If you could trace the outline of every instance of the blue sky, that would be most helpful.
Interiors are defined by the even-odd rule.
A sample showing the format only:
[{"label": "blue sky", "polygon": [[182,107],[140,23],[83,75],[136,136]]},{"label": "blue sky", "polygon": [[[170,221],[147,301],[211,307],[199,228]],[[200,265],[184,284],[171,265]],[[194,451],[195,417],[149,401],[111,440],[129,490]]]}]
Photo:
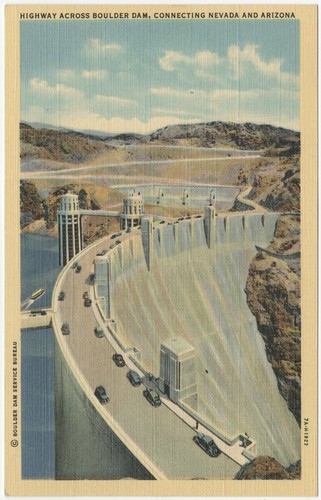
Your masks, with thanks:
[{"label": "blue sky", "polygon": [[199,20],[187,21],[106,20],[102,21],[21,21],[21,119],[30,122],[38,122],[81,130],[90,129],[113,133],[127,132],[148,133],[166,125],[220,120],[224,121],[265,123],[299,130],[299,22],[295,20],[277,21],[258,20],[228,21]]}]

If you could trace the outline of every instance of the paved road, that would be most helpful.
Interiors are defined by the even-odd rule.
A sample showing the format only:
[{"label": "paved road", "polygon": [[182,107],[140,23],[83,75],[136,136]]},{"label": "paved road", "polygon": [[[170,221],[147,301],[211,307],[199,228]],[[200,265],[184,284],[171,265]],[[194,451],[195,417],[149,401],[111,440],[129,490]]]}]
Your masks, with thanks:
[{"label": "paved road", "polygon": [[54,177],[58,177],[65,174],[89,172],[111,168],[117,168],[135,166],[153,166],[175,164],[181,163],[206,162],[218,161],[239,160],[260,158],[260,154],[256,155],[222,156],[215,156],[207,158],[183,158],[164,160],[137,161],[121,163],[117,163],[101,165],[81,166],[74,168],[58,169],[60,170],[33,171],[21,172],[21,178],[37,178],[41,177],[45,174],[48,178]]},{"label": "paved road", "polygon": [[68,355],[72,357],[88,382],[93,393],[96,386],[103,385],[107,390],[111,401],[103,408],[103,412],[107,412],[122,428],[137,447],[137,458],[143,452],[164,474],[168,478],[233,478],[239,469],[238,465],[222,453],[219,458],[212,458],[205,454],[192,440],[194,432],[164,405],[158,408],[152,407],[143,396],[143,387],[133,388],[126,377],[127,368],[118,368],[112,360],[114,351],[106,338],[96,338],[93,331],[97,323],[91,307],[85,307],[82,298],[83,292],[91,288],[87,277],[92,270],[93,260],[97,252],[104,248],[109,248],[110,243],[109,239],[105,239],[83,256],[77,259],[82,267],[81,273],[76,274],[74,270],[69,269],[62,285],[66,295],[64,301],[58,303],[57,310],[58,325],[67,320],[70,326],[70,335],[62,337],[63,342],[68,343]]}]

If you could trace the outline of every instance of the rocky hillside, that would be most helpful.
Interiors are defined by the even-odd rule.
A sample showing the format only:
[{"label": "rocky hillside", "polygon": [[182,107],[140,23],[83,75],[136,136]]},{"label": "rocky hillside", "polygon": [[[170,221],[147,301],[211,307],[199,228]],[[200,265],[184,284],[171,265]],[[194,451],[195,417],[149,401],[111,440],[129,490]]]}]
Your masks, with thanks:
[{"label": "rocky hillside", "polygon": [[253,260],[250,266],[246,287],[247,302],[257,321],[258,328],[264,340],[267,356],[276,375],[280,392],[291,410],[300,426],[301,420],[301,317],[300,294],[300,216],[281,216],[277,223],[274,240],[266,251],[260,251]]},{"label": "rocky hillside", "polygon": [[112,148],[112,146],[107,145],[105,141],[97,137],[72,131],[63,131],[47,129],[36,129],[26,124],[20,123],[20,142],[21,146],[20,157],[23,159],[27,158],[52,160],[73,163],[80,163],[103,153]]},{"label": "rocky hillside", "polygon": [[267,162],[254,177],[253,184],[253,188],[249,196],[249,198],[254,200],[271,211],[283,211],[300,212],[300,170],[299,157],[296,155],[293,156],[282,158],[277,165]]},{"label": "rocky hillside", "polygon": [[250,123],[241,124],[217,122],[170,126],[160,129],[150,135],[122,134],[112,137],[101,137],[79,132],[63,130],[54,130],[46,128],[34,128],[24,123],[20,123],[21,159],[40,159],[72,163],[82,163],[90,159],[103,154],[120,146],[137,144],[205,147],[210,148],[228,148],[244,150],[264,150],[266,155],[288,154],[299,149],[300,141],[300,133],[268,125],[258,125]]},{"label": "rocky hillside", "polygon": [[23,228],[27,226],[33,222],[41,219],[44,215],[44,204],[45,200],[40,196],[38,191],[34,185],[30,182],[22,180],[20,183],[20,227]]},{"label": "rocky hillside", "polygon": [[295,464],[291,465],[287,468],[285,468],[273,458],[266,456],[258,456],[250,463],[240,469],[235,478],[239,480],[277,480],[284,479],[286,480],[301,479],[301,462],[299,461]]},{"label": "rocky hillside", "polygon": [[202,147],[230,147],[245,150],[277,149],[285,152],[291,148],[298,147],[300,140],[300,133],[278,127],[274,127],[269,125],[258,125],[250,123],[239,124],[227,122],[217,122],[170,126],[160,129],[150,135],[146,141],[154,143],[159,143],[177,145],[188,145]]}]

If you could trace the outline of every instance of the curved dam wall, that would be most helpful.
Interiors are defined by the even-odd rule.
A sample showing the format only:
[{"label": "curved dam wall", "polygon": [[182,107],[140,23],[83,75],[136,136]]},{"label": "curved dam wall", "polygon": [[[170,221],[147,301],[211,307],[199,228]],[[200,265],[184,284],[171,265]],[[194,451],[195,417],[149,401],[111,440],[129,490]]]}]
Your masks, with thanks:
[{"label": "curved dam wall", "polygon": [[149,473],[123,444],[97,412],[88,399],[75,379],[55,339],[55,427],[56,431],[55,452],[55,471],[56,479],[121,479],[125,478],[146,479],[154,479]]},{"label": "curved dam wall", "polygon": [[119,340],[127,348],[134,346],[138,350],[137,357],[143,368],[158,377],[160,370],[159,361],[161,343],[171,338],[182,337],[197,350],[196,364],[198,400],[197,405],[199,416],[213,427],[231,436],[247,433],[257,444],[257,455],[270,455],[286,466],[300,458],[300,429],[278,390],[276,378],[266,356],[263,340],[257,329],[255,319],[248,308],[244,291],[250,261],[256,253],[255,245],[267,246],[273,236],[277,214],[253,214],[216,217],[212,221],[210,244],[203,219],[184,220],[177,224],[156,224],[150,229],[148,251],[139,236],[116,247],[108,256],[108,287],[101,281],[97,280],[97,290],[104,297],[109,309],[109,316],[116,321]]}]

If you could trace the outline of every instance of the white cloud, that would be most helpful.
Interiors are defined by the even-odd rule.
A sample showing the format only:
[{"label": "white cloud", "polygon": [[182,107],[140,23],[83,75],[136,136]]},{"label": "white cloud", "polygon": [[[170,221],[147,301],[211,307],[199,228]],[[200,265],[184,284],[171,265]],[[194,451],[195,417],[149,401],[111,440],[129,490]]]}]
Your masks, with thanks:
[{"label": "white cloud", "polygon": [[199,98],[203,98],[207,96],[207,92],[206,92],[202,90],[192,89],[182,90],[178,90],[168,87],[151,87],[149,92],[153,95],[156,95],[166,97],[183,98],[187,98],[191,99],[193,97]]},{"label": "white cloud", "polygon": [[219,64],[221,61],[221,59],[216,53],[208,51],[203,51],[199,52],[193,57],[182,54],[178,52],[172,51],[165,51],[165,55],[159,59],[159,63],[162,69],[169,72],[181,69],[184,65],[201,68]]},{"label": "white cloud", "polygon": [[116,117],[106,118],[98,113],[89,113],[81,111],[75,111],[72,113],[53,113],[49,115],[42,109],[37,111],[34,108],[32,113],[29,109],[21,118],[28,122],[38,122],[49,123],[54,126],[67,128],[75,130],[93,130],[102,131],[108,133],[117,133],[130,132],[134,133],[147,134],[168,125],[183,123],[194,123],[199,121],[199,119],[188,120],[186,119],[181,119],[176,116],[170,115],[160,117],[155,115],[145,122],[136,117],[131,119],[127,119],[115,116]]},{"label": "white cloud", "polygon": [[86,48],[88,52],[95,54],[101,54],[99,55],[105,54],[109,52],[118,52],[122,50],[122,49],[121,45],[117,44],[107,44],[105,43],[101,40],[97,38],[91,38],[87,40],[86,44]]},{"label": "white cloud", "polygon": [[75,71],[71,69],[62,69],[57,72],[57,76],[60,80],[67,81],[74,79],[76,75]]},{"label": "white cloud", "polygon": [[36,78],[32,78],[29,83],[32,90],[42,93],[48,96],[58,96],[78,98],[82,97],[82,92],[79,90],[72,87],[66,86],[65,84],[59,83],[51,87],[46,80]]},{"label": "white cloud", "polygon": [[97,95],[94,99],[102,103],[106,103],[124,106],[130,106],[137,105],[137,103],[135,100],[122,98],[115,96],[111,96]]},{"label": "white cloud", "polygon": [[[159,107],[153,107],[150,111],[154,114],[170,115],[183,116],[187,116],[191,117],[192,113],[188,110],[176,109],[165,108]],[[201,118],[199,118],[199,121],[201,121]]]},{"label": "white cloud", "polygon": [[239,79],[245,71],[244,63],[248,63],[259,73],[268,77],[274,78],[282,83],[288,83],[292,82],[298,85],[299,81],[298,76],[282,71],[281,67],[283,62],[281,59],[274,59],[266,62],[262,59],[257,51],[259,47],[256,45],[247,44],[243,49],[236,45],[230,46],[228,49],[228,60],[233,67],[236,75],[236,79]]},{"label": "white cloud", "polygon": [[259,53],[259,45],[247,44],[242,48],[237,45],[232,45],[228,47],[227,56],[223,58],[214,52],[208,51],[201,51],[192,56],[187,55],[180,52],[170,51],[165,51],[165,55],[159,59],[160,66],[163,70],[168,72],[190,70],[196,76],[201,79],[211,80],[226,85],[228,81],[251,81],[251,86],[255,86],[255,78],[257,74],[275,80],[282,85],[291,84],[295,86],[299,86],[299,77],[295,75],[282,70],[283,61],[279,59],[264,60]]},{"label": "white cloud", "polygon": [[104,70],[84,70],[81,75],[84,79],[89,80],[100,80],[104,79],[107,75],[107,72]]},{"label": "white cloud", "polygon": [[209,91],[208,97],[214,99],[220,100],[227,99],[253,99],[257,98],[260,94],[258,91],[254,90],[243,90],[245,91],[234,89],[217,89],[210,92]]}]

